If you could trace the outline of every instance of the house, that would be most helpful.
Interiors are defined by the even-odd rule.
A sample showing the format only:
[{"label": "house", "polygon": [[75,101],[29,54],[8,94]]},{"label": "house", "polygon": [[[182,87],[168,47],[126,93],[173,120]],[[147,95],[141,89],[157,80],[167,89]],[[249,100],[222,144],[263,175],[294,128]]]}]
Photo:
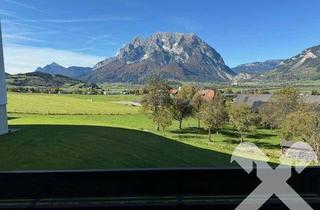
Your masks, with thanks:
[{"label": "house", "polygon": [[288,149],[294,144],[294,141],[288,141],[284,139],[282,139],[280,143],[281,150],[281,154],[285,154]]},{"label": "house", "polygon": [[217,94],[217,91],[216,90],[206,89],[204,90],[202,90],[198,91],[198,94],[201,95],[202,99],[207,102],[212,101]]},{"label": "house", "polygon": [[174,88],[173,88],[169,90],[170,95],[174,96],[178,94],[178,90]]},{"label": "house", "polygon": [[[253,110],[255,111],[259,111],[263,105],[269,101],[271,99],[272,95],[273,94],[238,94],[233,100],[233,105],[236,106],[241,104],[245,104]],[[307,104],[310,104],[316,106],[320,112],[320,96],[314,95],[305,95],[307,96],[302,96],[304,100]]]},{"label": "house", "polygon": [[6,88],[5,74],[4,63],[3,50],[2,39],[1,22],[0,25],[0,135],[8,133],[9,129],[8,131],[7,115],[7,111],[6,106],[7,103]]},{"label": "house", "polygon": [[305,99],[306,103],[307,103],[315,106],[316,108],[316,110],[320,111],[320,95],[309,95],[308,97],[307,95]]},{"label": "house", "polygon": [[233,105],[236,106],[241,104],[245,104],[253,110],[255,111],[259,111],[259,110],[263,105],[269,101],[272,95],[273,94],[240,94],[235,98],[233,100]]},{"label": "house", "polygon": [[308,162],[317,161],[317,156],[313,149],[310,145],[306,143],[301,141],[299,142],[290,141],[283,139],[282,139],[280,144],[281,148],[281,153],[282,157],[293,159],[296,161],[301,161]]}]

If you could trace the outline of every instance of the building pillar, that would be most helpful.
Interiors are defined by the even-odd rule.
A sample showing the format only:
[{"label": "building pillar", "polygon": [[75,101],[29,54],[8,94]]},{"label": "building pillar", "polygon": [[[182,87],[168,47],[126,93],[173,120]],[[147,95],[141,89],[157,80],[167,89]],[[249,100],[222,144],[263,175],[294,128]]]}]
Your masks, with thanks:
[{"label": "building pillar", "polygon": [[0,135],[8,133],[9,129],[8,131],[7,112],[6,106],[7,104],[7,99],[5,75],[5,68],[4,64],[3,47],[2,40],[1,21],[0,24]]}]

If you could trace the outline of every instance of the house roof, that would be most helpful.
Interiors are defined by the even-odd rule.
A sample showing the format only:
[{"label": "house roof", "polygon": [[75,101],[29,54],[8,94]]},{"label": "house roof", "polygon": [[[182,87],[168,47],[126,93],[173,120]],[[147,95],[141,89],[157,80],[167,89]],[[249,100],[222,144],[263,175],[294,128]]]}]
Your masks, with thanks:
[{"label": "house roof", "polygon": [[[272,95],[273,94],[240,94],[233,100],[234,104],[234,105],[245,104],[249,107],[255,110],[259,110],[259,107],[260,109],[262,105],[269,101]],[[304,98],[306,103],[311,104],[319,105],[320,107],[320,96],[318,95],[312,95],[308,96],[304,96],[306,97]]]},{"label": "house roof", "polygon": [[234,99],[234,105],[245,104],[249,107],[255,110],[257,110],[264,104],[269,101],[272,95],[273,94],[240,94],[235,98]]},{"label": "house roof", "polygon": [[296,150],[310,151],[313,152],[313,149],[309,146],[303,142],[287,141],[289,140],[282,139],[280,145],[281,147],[288,148]]},{"label": "house roof", "polygon": [[198,94],[200,94],[203,100],[208,102],[212,100],[213,100],[217,93],[217,91],[216,90],[206,89],[204,90],[202,90],[198,91]]},{"label": "house roof", "polygon": [[294,144],[294,141],[290,141],[283,139],[282,139],[280,143],[280,146],[283,147],[289,148],[290,147]]},{"label": "house roof", "polygon": [[306,96],[305,100],[306,100],[307,103],[320,105],[320,95],[309,95],[311,96]]},{"label": "house roof", "polygon": [[170,89],[169,93],[170,91],[170,94],[175,95],[178,93],[178,90],[173,88],[174,89]]}]

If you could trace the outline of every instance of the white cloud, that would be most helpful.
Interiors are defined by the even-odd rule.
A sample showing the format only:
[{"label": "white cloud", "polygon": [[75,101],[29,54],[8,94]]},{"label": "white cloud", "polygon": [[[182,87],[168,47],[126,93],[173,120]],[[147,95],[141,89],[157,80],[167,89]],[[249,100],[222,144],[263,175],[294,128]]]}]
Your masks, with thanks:
[{"label": "white cloud", "polygon": [[17,16],[13,14],[9,11],[8,10],[0,9],[0,15],[7,16],[8,17],[17,18]]},{"label": "white cloud", "polygon": [[32,38],[29,36],[27,36],[21,33],[22,34],[3,34],[3,40],[14,41],[29,41],[36,42],[45,43],[46,41],[39,39]]},{"label": "white cloud", "polygon": [[29,72],[34,71],[37,67],[46,65],[52,63],[53,61],[59,64],[67,67],[70,66],[87,66],[91,67],[101,60],[105,59],[104,57],[96,56],[75,52],[64,50],[55,49],[49,48],[40,48],[21,45],[8,45],[4,47],[4,52],[6,72],[13,74],[20,73]]},{"label": "white cloud", "polygon": [[30,23],[59,23],[57,24],[64,23],[82,23],[101,22],[124,21],[124,22],[129,21],[127,22],[134,21],[139,21],[143,20],[141,18],[129,17],[103,17],[101,18],[85,18],[75,19],[71,18],[65,19],[5,19],[1,22],[8,23],[19,23],[23,22]]},{"label": "white cloud", "polygon": [[37,11],[41,11],[39,9],[28,4],[23,3],[13,0],[4,0],[7,2],[21,7]]}]

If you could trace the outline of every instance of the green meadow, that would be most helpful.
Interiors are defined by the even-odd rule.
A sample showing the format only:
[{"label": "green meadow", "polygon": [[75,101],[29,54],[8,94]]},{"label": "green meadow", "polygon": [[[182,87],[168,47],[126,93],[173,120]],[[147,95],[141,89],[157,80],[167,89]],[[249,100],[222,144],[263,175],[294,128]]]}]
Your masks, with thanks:
[{"label": "green meadow", "polygon": [[[228,125],[218,133],[213,136],[214,142],[209,142],[206,130],[197,128],[197,121],[190,118],[183,122],[183,130],[178,130],[178,123],[174,122],[165,134],[156,131],[154,123],[141,112],[140,108],[126,103],[139,101],[141,97],[132,95],[93,96],[75,95],[19,94],[15,93],[8,93],[9,126],[19,130],[14,133],[0,137],[0,170],[33,170],[56,169],[107,169],[130,168],[161,168],[184,167],[231,167],[230,160],[232,151],[240,142],[240,138],[231,125]],[[253,134],[247,136],[245,140],[255,143],[266,152],[272,162],[277,162],[280,154],[280,137],[273,131],[258,128]]]}]

